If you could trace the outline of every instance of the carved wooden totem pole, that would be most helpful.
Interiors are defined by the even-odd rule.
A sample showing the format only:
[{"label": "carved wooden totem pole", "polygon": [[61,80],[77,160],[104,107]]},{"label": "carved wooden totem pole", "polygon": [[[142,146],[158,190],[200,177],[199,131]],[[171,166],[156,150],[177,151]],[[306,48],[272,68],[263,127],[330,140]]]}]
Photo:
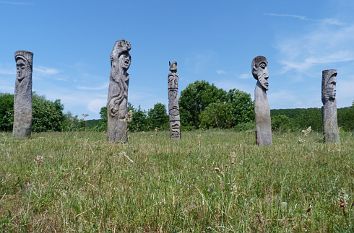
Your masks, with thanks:
[{"label": "carved wooden totem pole", "polygon": [[15,84],[14,107],[14,115],[13,132],[13,136],[17,138],[25,138],[31,136],[32,118],[32,81],[33,59],[33,53],[28,51],[16,51],[15,55],[16,67],[16,80]]},{"label": "carved wooden totem pole", "polygon": [[179,78],[177,74],[177,62],[175,61],[171,61],[173,62],[169,62],[170,69],[169,67],[170,72],[168,76],[168,96],[169,102],[168,106],[169,110],[170,134],[170,138],[173,139],[179,139],[181,138],[180,125],[180,116],[179,112],[178,95],[178,80]]},{"label": "carved wooden totem pole", "polygon": [[338,126],[337,121],[337,117],[336,94],[336,83],[337,71],[333,69],[328,70],[322,70],[322,101],[323,105],[322,110],[323,121],[324,139],[325,143],[338,143],[340,142]]},{"label": "carved wooden totem pole", "polygon": [[267,59],[263,56],[258,56],[253,59],[252,64],[252,73],[253,77],[257,80],[257,82],[254,94],[255,98],[255,106],[256,128],[256,141],[257,145],[271,145],[272,143],[271,119],[270,114],[270,109],[269,105],[266,91],[268,90],[268,80],[269,76],[268,69],[268,64]]},{"label": "carved wooden totem pole", "polygon": [[128,95],[129,75],[127,72],[130,66],[131,62],[131,57],[129,53],[131,46],[130,42],[124,40],[120,40],[115,43],[112,51],[110,59],[111,59],[111,71],[110,75],[108,96],[107,107],[107,134],[109,142],[117,142],[126,143],[128,140],[128,134],[127,130],[128,120]]}]

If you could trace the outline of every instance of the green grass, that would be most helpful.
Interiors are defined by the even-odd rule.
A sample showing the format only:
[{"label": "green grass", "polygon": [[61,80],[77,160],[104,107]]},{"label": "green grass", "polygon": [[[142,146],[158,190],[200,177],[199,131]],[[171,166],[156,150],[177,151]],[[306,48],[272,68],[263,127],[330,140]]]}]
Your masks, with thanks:
[{"label": "green grass", "polygon": [[104,133],[88,132],[60,133],[46,133],[34,134],[30,140],[14,140],[10,134],[0,133],[0,229],[4,232],[306,232],[354,232],[354,136],[342,132],[340,145],[326,145],[321,142],[321,135],[315,132],[305,137],[299,133],[275,134],[272,147],[259,147],[254,145],[254,132],[212,131],[185,132],[180,142],[169,141],[168,132],[130,133],[129,145],[107,144]]}]

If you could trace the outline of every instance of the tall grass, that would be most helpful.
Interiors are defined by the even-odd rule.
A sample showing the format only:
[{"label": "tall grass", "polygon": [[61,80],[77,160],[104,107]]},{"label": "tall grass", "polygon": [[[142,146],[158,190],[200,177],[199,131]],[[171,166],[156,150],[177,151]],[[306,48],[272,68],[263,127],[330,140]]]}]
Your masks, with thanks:
[{"label": "tall grass", "polygon": [[321,135],[314,133],[305,136],[300,133],[275,134],[272,147],[259,147],[254,145],[255,138],[253,132],[211,131],[184,132],[181,142],[169,141],[167,132],[132,133],[126,145],[106,143],[105,134],[94,132],[62,133],[46,133],[34,134],[30,140],[14,140],[10,134],[0,134],[0,228],[2,232],[306,232],[354,232],[354,137],[350,134],[341,133],[341,145],[326,145],[322,143]]}]

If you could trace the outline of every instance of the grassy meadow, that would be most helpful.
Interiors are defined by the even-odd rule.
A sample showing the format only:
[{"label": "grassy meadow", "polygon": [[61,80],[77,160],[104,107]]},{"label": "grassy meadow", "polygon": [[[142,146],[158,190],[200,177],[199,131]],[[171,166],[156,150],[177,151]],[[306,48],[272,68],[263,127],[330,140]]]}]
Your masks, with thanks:
[{"label": "grassy meadow", "polygon": [[314,132],[305,135],[301,133],[274,134],[272,147],[259,147],[254,145],[255,137],[253,132],[237,132],[230,130],[210,130],[202,131],[184,132],[182,140],[178,142],[170,141],[166,132],[131,133],[128,145],[106,143],[105,133],[93,132],[49,133],[33,134],[30,140],[14,140],[9,133],[0,133],[0,232],[354,232],[354,138],[352,134],[341,132],[341,145],[323,145],[321,134]]}]

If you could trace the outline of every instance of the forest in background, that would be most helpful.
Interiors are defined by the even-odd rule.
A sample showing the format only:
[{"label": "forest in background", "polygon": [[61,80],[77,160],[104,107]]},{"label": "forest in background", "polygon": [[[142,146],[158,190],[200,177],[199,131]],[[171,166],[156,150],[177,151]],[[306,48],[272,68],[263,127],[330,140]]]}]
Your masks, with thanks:
[{"label": "forest in background", "polygon": [[[232,128],[239,131],[251,130],[255,128],[254,117],[254,104],[249,93],[234,89],[227,91],[205,81],[197,81],[187,86],[181,93],[179,103],[182,127],[183,132],[196,129],[203,129],[216,128],[227,129]],[[91,120],[86,120],[87,114],[80,116],[74,115],[69,112],[64,113],[64,107],[60,100],[51,101],[35,93],[33,95],[33,132],[62,131],[78,131],[83,130],[106,131],[107,114],[106,107],[102,107],[100,111],[101,119]],[[311,126],[312,130],[318,131],[322,131],[322,115],[321,108],[298,108],[294,109],[271,109],[272,127],[273,131],[282,131],[286,132],[302,130]],[[133,132],[159,130],[168,130],[169,126],[169,122],[168,111],[163,103],[158,103],[152,108],[147,111],[129,104],[128,108],[132,117],[129,123],[129,130]],[[0,131],[12,131],[13,117],[13,106],[14,98],[13,94],[4,94],[0,94]],[[338,108],[338,124],[341,130],[352,132],[354,129],[354,105],[348,107]]]}]

